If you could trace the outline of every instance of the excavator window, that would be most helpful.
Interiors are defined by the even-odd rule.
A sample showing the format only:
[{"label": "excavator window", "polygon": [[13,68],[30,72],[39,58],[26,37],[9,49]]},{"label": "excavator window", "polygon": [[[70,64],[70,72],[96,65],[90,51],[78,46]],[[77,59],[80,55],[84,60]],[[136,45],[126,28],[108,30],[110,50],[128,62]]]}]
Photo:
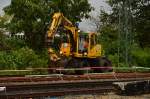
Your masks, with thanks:
[{"label": "excavator window", "polygon": [[89,40],[88,35],[79,35],[79,45],[78,43],[79,47],[78,50],[79,48],[79,53],[81,53],[88,52]]},{"label": "excavator window", "polygon": [[65,43],[69,43],[69,39],[68,35],[64,33],[65,35],[62,36],[62,42]]},{"label": "excavator window", "polygon": [[90,41],[91,39],[91,43],[90,46],[91,44],[90,49],[91,49],[95,46],[96,42],[95,39],[95,35],[91,35]]}]

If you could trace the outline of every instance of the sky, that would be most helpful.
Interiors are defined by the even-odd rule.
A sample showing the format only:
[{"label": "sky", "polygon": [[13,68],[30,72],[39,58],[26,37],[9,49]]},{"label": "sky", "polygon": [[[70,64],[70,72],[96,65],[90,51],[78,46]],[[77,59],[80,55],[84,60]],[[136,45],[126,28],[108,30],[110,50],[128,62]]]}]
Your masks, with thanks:
[{"label": "sky", "polygon": [[[97,17],[100,13],[100,9],[105,9],[107,11],[111,10],[110,9],[110,7],[104,2],[107,0],[89,0],[89,2],[91,5],[91,6],[95,8],[95,10],[91,12],[90,11],[90,16]],[[94,32],[95,32],[95,26],[92,25],[92,21],[88,20],[90,19],[86,20],[88,19],[83,19],[81,23],[79,24],[79,28],[84,31],[87,32],[91,31]],[[2,9],[6,6],[10,4],[11,0],[0,0],[0,15],[4,14],[3,13]]]},{"label": "sky", "polygon": [[4,9],[2,8],[10,4],[11,0],[0,0],[0,12],[1,16],[3,13],[2,9]]},{"label": "sky", "polygon": [[[105,1],[107,0],[89,0],[89,4],[90,3],[92,7],[94,7],[95,10],[91,12],[90,11],[90,16],[94,17],[94,18],[99,16],[100,14],[100,9],[103,9],[107,11],[110,11],[110,7],[107,5]],[[96,27],[95,27],[90,19],[83,19],[79,26],[80,29],[86,32],[96,32]]]}]

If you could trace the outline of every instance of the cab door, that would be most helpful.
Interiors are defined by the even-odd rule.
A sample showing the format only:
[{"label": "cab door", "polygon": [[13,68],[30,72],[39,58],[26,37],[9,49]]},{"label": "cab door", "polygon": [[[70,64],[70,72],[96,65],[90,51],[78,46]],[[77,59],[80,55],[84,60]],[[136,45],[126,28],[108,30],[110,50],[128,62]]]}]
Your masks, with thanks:
[{"label": "cab door", "polygon": [[101,45],[97,43],[96,38],[97,40],[96,35],[97,34],[92,33],[88,36],[90,37],[89,42],[90,42],[88,55],[89,57],[93,57],[93,58],[101,56]]}]

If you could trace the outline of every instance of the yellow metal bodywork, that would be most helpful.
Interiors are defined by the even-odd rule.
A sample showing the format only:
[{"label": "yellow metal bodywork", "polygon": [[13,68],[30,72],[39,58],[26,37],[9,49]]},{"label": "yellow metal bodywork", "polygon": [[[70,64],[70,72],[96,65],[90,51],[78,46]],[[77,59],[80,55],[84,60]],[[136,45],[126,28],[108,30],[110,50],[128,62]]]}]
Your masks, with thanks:
[{"label": "yellow metal bodywork", "polygon": [[88,53],[88,57],[95,57],[93,58],[101,56],[101,45],[96,45],[91,49],[90,49]]},{"label": "yellow metal bodywork", "polygon": [[[86,58],[94,58],[98,57],[102,55],[102,50],[101,45],[96,43],[96,33],[89,33],[85,34],[88,35],[89,39],[89,44],[87,53],[85,53],[85,55],[78,52],[79,40],[80,31],[79,33],[78,31],[79,29],[74,26],[66,17],[64,17],[62,13],[56,13],[53,15],[53,19],[48,31],[47,32],[48,40],[53,40],[54,38],[54,36],[57,30],[61,23],[63,25],[65,29],[70,31],[72,36],[74,40],[74,43],[76,44],[71,44],[71,38],[69,38],[69,42],[65,43],[62,43],[60,47],[60,55],[63,55],[69,57],[69,56],[73,57]],[[60,59],[51,46],[49,46],[48,49],[49,55],[51,60],[52,60],[56,61]],[[76,46],[74,50],[72,50],[73,46],[74,45]]]},{"label": "yellow metal bodywork", "polygon": [[70,43],[62,43],[61,46],[60,50],[60,54],[66,56],[70,56],[71,54],[71,47]]},{"label": "yellow metal bodywork", "polygon": [[[102,55],[102,52],[101,54],[102,51],[101,52],[102,49],[101,45],[96,42],[96,34],[94,33],[89,33],[89,44],[90,42],[88,49],[88,57],[98,57]],[[92,42],[93,40],[93,44]]]}]

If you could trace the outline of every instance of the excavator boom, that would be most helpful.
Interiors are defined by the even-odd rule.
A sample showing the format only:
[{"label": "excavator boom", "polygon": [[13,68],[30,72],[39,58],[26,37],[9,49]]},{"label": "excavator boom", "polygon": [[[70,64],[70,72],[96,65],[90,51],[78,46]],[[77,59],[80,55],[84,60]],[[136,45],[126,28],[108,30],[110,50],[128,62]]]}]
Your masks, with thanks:
[{"label": "excavator boom", "polygon": [[48,27],[47,36],[48,49],[49,57],[50,55],[50,60],[56,61],[60,59],[53,49],[52,44],[53,39],[54,41],[54,35],[55,35],[57,31],[59,26],[61,25],[66,29],[72,31],[69,33],[72,33],[74,41],[75,40],[76,40],[77,31],[78,29],[74,26],[72,22],[67,19],[67,18],[62,15],[64,14],[57,12],[59,13],[54,13],[53,17],[52,18],[52,22],[50,26]]},{"label": "excavator boom", "polygon": [[72,23],[73,22],[71,22],[65,17],[64,17],[62,13],[56,13],[53,15],[53,19],[48,31],[47,32],[48,38],[54,37],[53,36],[61,23],[62,24],[65,26],[74,27]]}]

